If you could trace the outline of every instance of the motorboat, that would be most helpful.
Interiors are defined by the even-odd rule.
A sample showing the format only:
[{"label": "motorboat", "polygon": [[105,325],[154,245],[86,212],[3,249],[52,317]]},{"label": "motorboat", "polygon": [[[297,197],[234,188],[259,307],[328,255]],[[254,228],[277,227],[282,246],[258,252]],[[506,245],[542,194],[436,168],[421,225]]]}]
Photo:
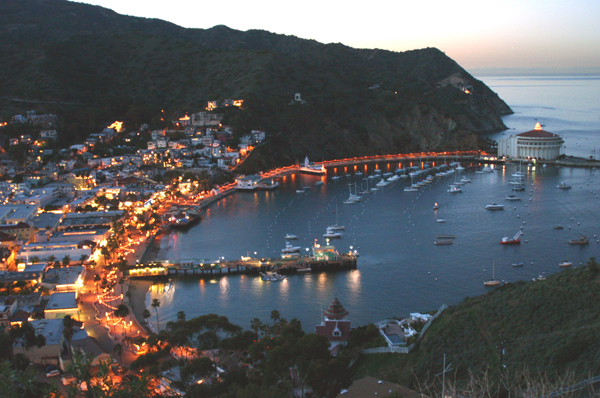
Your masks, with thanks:
[{"label": "motorboat", "polygon": [[525,189],[523,185],[513,185],[511,189],[513,190],[511,191],[524,191]]},{"label": "motorboat", "polygon": [[304,189],[299,189],[301,190],[296,190],[296,193],[304,193],[305,192]]},{"label": "motorboat", "polygon": [[521,199],[521,198],[514,195],[509,195],[505,197],[505,200],[512,201],[520,201]]},{"label": "motorboat", "polygon": [[438,203],[435,203],[433,207],[433,210],[438,210],[439,208],[439,207]]},{"label": "motorboat", "polygon": [[568,267],[572,266],[572,262],[568,261],[563,261],[558,264],[560,268],[561,267]]},{"label": "motorboat", "polygon": [[436,222],[440,223],[444,223],[447,221],[444,219],[436,219]]},{"label": "motorboat", "polygon": [[500,244],[506,245],[513,244],[520,244],[521,240],[520,237],[524,234],[520,231],[518,231],[512,239],[511,239],[507,237],[503,237],[500,242]]},{"label": "motorboat", "polygon": [[553,227],[553,229],[558,230],[562,230],[563,228],[563,226],[557,225]]},{"label": "motorboat", "polygon": [[377,187],[384,187],[389,185],[389,181],[388,183],[383,177],[381,180],[381,181],[376,184]]},{"label": "motorboat", "polygon": [[461,193],[462,191],[462,189],[456,186],[452,185],[451,185],[449,189],[446,191],[449,193]]},{"label": "motorboat", "polygon": [[492,279],[483,282],[485,286],[496,286],[500,284],[500,281],[495,279],[495,263],[493,263],[493,272]]},{"label": "motorboat", "polygon": [[300,251],[301,247],[297,246],[293,246],[288,242],[286,242],[286,247],[280,251],[282,251],[282,253],[296,253]]},{"label": "motorboat", "polygon": [[337,238],[341,238],[342,234],[343,233],[338,232],[335,232],[335,231],[328,228],[327,230],[326,228],[326,233],[324,234],[323,235],[324,238],[333,239]]},{"label": "motorboat", "polygon": [[467,178],[468,177],[463,176],[460,181],[460,182],[465,183],[470,183],[472,182],[471,179]]},{"label": "motorboat", "polygon": [[525,264],[522,262],[515,262],[517,263],[513,263],[512,266],[513,267],[521,267]]},{"label": "motorboat", "polygon": [[569,244],[576,245],[585,245],[589,243],[589,239],[586,237],[582,235],[577,239],[568,240]]},{"label": "motorboat", "polygon": [[285,239],[288,240],[294,240],[298,238],[296,235],[291,234],[287,233],[285,236]]},{"label": "motorboat", "polygon": [[434,244],[437,245],[451,245],[455,242],[452,240],[440,240],[438,241],[434,241]]},{"label": "motorboat", "polygon": [[454,235],[438,235],[437,238],[441,240],[455,239],[457,237]]},{"label": "motorboat", "polygon": [[490,210],[503,210],[505,206],[506,205],[498,204],[497,204],[493,202],[485,206],[485,209]]},{"label": "motorboat", "polygon": [[317,186],[321,186],[324,185],[324,182],[322,181],[318,181],[313,185]]},{"label": "motorboat", "polygon": [[560,189],[566,190],[571,189],[571,185],[564,182],[561,182],[560,184],[556,186],[559,190]]},{"label": "motorboat", "polygon": [[418,187],[414,187],[410,186],[411,187],[405,187],[404,190],[406,192],[417,192],[419,191]]}]

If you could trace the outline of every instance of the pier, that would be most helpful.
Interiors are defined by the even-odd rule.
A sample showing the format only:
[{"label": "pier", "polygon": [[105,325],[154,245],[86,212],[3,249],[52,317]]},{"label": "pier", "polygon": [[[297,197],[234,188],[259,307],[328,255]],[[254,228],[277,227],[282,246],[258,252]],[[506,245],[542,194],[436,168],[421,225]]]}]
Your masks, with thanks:
[{"label": "pier", "polygon": [[257,275],[261,272],[274,271],[286,275],[307,272],[346,270],[357,268],[357,256],[345,253],[338,256],[330,257],[322,257],[308,256],[292,258],[274,258],[229,260],[198,262],[180,262],[176,263],[164,262],[153,262],[145,264],[138,264],[128,267],[126,274],[131,278],[158,278],[188,276],[210,277],[215,276],[239,274],[253,274]]}]

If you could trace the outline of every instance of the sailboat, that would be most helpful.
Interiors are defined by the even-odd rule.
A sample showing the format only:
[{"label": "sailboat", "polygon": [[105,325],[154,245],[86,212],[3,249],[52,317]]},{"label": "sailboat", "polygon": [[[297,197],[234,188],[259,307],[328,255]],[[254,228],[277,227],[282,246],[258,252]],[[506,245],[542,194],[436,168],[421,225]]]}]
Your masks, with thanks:
[{"label": "sailboat", "polygon": [[495,279],[495,261],[493,264],[493,272],[492,279],[490,280],[484,281],[484,285],[487,286],[495,286],[500,284],[500,281]]},{"label": "sailboat", "polygon": [[341,230],[345,230],[345,226],[340,226],[339,223],[339,217],[338,206],[336,203],[336,224],[332,226],[328,226],[327,229],[332,231]]},{"label": "sailboat", "polygon": [[414,185],[414,173],[410,173],[411,182],[411,186],[409,187],[405,187],[404,190],[406,192],[416,192],[420,189],[419,188],[415,183]]}]

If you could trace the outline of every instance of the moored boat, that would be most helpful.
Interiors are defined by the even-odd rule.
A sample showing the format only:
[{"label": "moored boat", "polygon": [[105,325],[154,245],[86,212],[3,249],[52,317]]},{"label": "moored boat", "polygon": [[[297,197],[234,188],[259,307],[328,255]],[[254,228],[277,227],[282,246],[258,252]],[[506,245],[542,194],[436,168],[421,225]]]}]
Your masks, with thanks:
[{"label": "moored boat", "polygon": [[520,231],[518,231],[515,236],[511,239],[507,237],[503,237],[500,242],[500,244],[506,245],[513,244],[520,244],[521,240],[520,238],[523,233]]},{"label": "moored boat", "polygon": [[556,186],[559,190],[560,189],[566,190],[571,189],[571,185],[568,184],[564,182],[561,182],[560,184]]},{"label": "moored boat", "polygon": [[522,262],[515,262],[517,263],[513,263],[512,266],[513,267],[521,267],[525,264]]},{"label": "moored boat", "polygon": [[500,284],[500,281],[495,279],[495,263],[493,263],[493,272],[492,279],[483,282],[485,286],[495,286]]},{"label": "moored boat", "polygon": [[506,205],[498,204],[497,204],[493,202],[485,206],[485,209],[490,210],[503,210],[505,206]]},{"label": "moored boat", "polygon": [[288,240],[294,240],[298,238],[296,235],[291,234],[287,233],[285,236],[285,239]]},{"label": "moored boat", "polygon": [[434,241],[434,244],[437,245],[452,245],[454,242],[451,240],[440,240],[438,241]]},{"label": "moored boat", "polygon": [[568,240],[569,244],[576,245],[585,245],[589,243],[589,239],[586,237],[582,235],[577,239]]},{"label": "moored boat", "polygon": [[568,261],[563,261],[558,264],[560,268],[561,267],[568,267],[572,266],[572,262]]},{"label": "moored boat", "polygon": [[300,172],[312,174],[326,174],[326,170],[324,166],[322,165],[317,165],[309,161],[308,156],[306,156],[306,157],[303,164],[299,167]]},{"label": "moored boat", "polygon": [[521,199],[521,198],[514,195],[509,195],[505,197],[505,200],[512,201],[520,201]]}]

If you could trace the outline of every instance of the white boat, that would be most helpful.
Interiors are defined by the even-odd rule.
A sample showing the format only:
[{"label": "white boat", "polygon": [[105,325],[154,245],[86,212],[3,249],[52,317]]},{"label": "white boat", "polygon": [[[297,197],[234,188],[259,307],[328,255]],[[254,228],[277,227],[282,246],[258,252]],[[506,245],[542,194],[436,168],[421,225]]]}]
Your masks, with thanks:
[{"label": "white boat", "polygon": [[564,182],[561,182],[560,184],[556,186],[559,190],[560,189],[566,190],[571,189],[571,185],[568,184]]},{"label": "white boat", "polygon": [[486,166],[481,170],[485,173],[489,173],[493,172],[493,169],[488,166]]},{"label": "white boat", "polygon": [[449,189],[446,191],[449,193],[461,193],[462,191],[462,189],[456,186],[452,185],[451,185]]},{"label": "white boat", "polygon": [[520,201],[521,199],[521,198],[514,195],[509,195],[505,197],[505,200],[512,201]]},{"label": "white boat", "polygon": [[291,234],[287,233],[285,236],[285,239],[288,240],[294,240],[298,238],[296,235]]},{"label": "white boat", "polygon": [[418,192],[419,190],[417,186],[417,188],[410,186],[412,187],[406,187],[404,188],[404,192]]},{"label": "white boat", "polygon": [[343,177],[339,176],[333,176],[332,179],[333,181],[337,181],[341,179]]},{"label": "white boat", "polygon": [[326,174],[326,170],[324,166],[322,165],[317,165],[309,161],[308,156],[306,156],[304,162],[299,168],[300,172],[314,174]]},{"label": "white boat", "polygon": [[339,218],[338,214],[339,214],[338,210],[338,206],[336,203],[336,224],[332,226],[328,226],[327,228],[328,232],[329,230],[333,231],[340,230],[345,230],[345,226],[340,226],[339,223]]},{"label": "white boat", "polygon": [[437,219],[436,222],[440,223],[444,223],[447,221],[444,219]]},{"label": "white boat", "polygon": [[280,251],[282,251],[282,253],[296,253],[300,251],[301,247],[297,246],[293,246],[288,242],[286,242],[286,247]]},{"label": "white boat", "polygon": [[487,286],[495,286],[500,284],[500,281],[495,279],[495,263],[493,263],[493,272],[492,279],[490,280],[484,281],[484,285]]},{"label": "white boat", "polygon": [[313,185],[317,186],[321,186],[325,183],[322,181],[318,181]]},{"label": "white boat", "polygon": [[328,228],[327,230],[326,228],[326,233],[324,234],[323,235],[324,238],[333,239],[337,238],[341,238],[342,234],[343,233],[338,232],[335,232],[335,231]]},{"label": "white boat", "polygon": [[572,262],[568,261],[563,261],[559,263],[559,267],[568,267],[572,266]]},{"label": "white boat", "polygon": [[349,205],[356,204],[357,202],[357,201],[350,199],[348,199],[343,201],[343,204]]},{"label": "white boat", "polygon": [[381,181],[376,184],[377,187],[384,187],[389,185],[389,181],[388,183],[383,177],[381,180]]},{"label": "white boat", "polygon": [[498,204],[497,204],[493,202],[485,206],[485,209],[492,210],[503,210],[505,206],[506,205]]},{"label": "white boat", "polygon": [[471,179],[470,179],[466,177],[464,175],[460,181],[463,183],[471,183]]}]

